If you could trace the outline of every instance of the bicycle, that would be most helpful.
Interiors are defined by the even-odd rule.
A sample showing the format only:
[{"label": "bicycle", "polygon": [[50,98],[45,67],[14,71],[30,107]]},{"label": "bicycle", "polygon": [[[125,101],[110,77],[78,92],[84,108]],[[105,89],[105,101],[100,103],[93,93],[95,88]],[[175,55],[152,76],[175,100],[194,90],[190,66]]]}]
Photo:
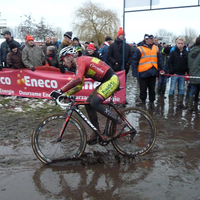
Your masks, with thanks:
[{"label": "bicycle", "polygon": [[[42,119],[32,134],[32,147],[35,154],[38,159],[45,164],[53,163],[59,161],[66,161],[80,158],[86,147],[86,131],[81,121],[82,119],[97,135],[97,141],[100,145],[105,146],[111,142],[115,149],[124,156],[133,157],[146,154],[153,146],[156,140],[157,130],[154,122],[151,116],[144,110],[134,107],[128,107],[119,112],[118,108],[113,102],[114,93],[108,102],[103,102],[103,104],[108,106],[110,110],[113,108],[119,118],[127,123],[120,136],[113,138],[112,137],[115,129],[115,124],[111,120],[107,118],[103,133],[96,129],[90,121],[79,108],[79,106],[89,104],[89,102],[81,101],[75,101],[76,96],[66,96],[62,95],[55,100],[59,106],[66,108],[66,112],[62,113],[52,114]],[[77,113],[80,119],[73,115],[74,112]],[[106,137],[112,138],[110,140],[105,140]]]}]

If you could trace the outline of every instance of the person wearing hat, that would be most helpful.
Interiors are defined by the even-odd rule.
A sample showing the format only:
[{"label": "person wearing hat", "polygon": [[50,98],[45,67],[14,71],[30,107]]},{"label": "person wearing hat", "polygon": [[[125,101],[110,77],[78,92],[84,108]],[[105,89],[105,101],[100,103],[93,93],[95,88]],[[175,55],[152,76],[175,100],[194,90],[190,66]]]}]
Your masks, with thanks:
[{"label": "person wearing hat", "polygon": [[99,59],[100,59],[100,57],[98,51],[96,51],[96,49],[94,45],[95,44],[89,44],[87,47],[87,51],[86,56],[95,57]]},{"label": "person wearing hat", "polygon": [[43,65],[45,56],[41,47],[37,46],[34,41],[34,38],[32,36],[28,35],[26,38],[26,41],[27,45],[23,48],[22,53],[22,60],[25,66],[30,69],[30,70],[35,71],[35,67],[41,66]]},{"label": "person wearing hat", "polygon": [[1,48],[0,55],[0,66],[5,67],[7,67],[7,61],[6,63],[7,54],[9,53],[10,49],[9,50],[9,45],[11,42],[15,44],[16,45],[18,49],[22,49],[21,48],[20,44],[16,41],[15,41],[11,35],[11,32],[7,30],[5,31],[0,35],[3,35],[5,39],[5,41],[1,43],[0,50]]},{"label": "person wearing hat", "polygon": [[25,68],[25,67],[22,61],[22,51],[18,49],[18,48],[15,43],[12,43],[12,41],[9,45],[10,51],[7,55],[7,61],[6,61],[8,69],[9,68],[16,69],[20,69]]},{"label": "person wearing hat", "polygon": [[108,49],[110,45],[112,42],[112,38],[110,36],[106,36],[105,41],[103,44],[102,51],[102,53],[101,51],[103,61],[109,65],[110,67],[110,64],[107,59],[107,57]]},{"label": "person wearing hat", "polygon": [[[59,46],[57,53],[57,57],[60,53],[61,49],[65,48],[65,47],[73,45],[72,35],[73,33],[72,31],[68,31],[64,33],[64,38],[62,42]],[[59,59],[58,58],[59,67],[61,72],[64,73],[65,73],[64,66],[62,65],[62,61],[61,63]]]},{"label": "person wearing hat", "polygon": [[74,37],[73,40],[73,46],[76,47],[78,52],[79,52],[79,56],[82,55],[85,49],[84,45],[82,45],[79,41],[78,37]]},{"label": "person wearing hat", "polygon": [[[107,62],[111,63],[110,64],[110,67],[115,71],[120,71],[122,70],[123,60],[123,40],[124,36],[123,32],[122,27],[120,27],[117,33],[117,37],[111,45],[110,43],[110,47],[108,49],[107,58]],[[132,60],[132,55],[131,48],[129,44],[125,43],[125,64],[124,68],[126,72],[126,76],[128,74]]]},{"label": "person wearing hat", "polygon": [[137,77],[139,81],[140,93],[140,98],[142,102],[142,108],[146,108],[147,89],[149,94],[150,108],[154,109],[155,107],[154,103],[155,99],[155,92],[156,78],[159,74],[159,70],[162,70],[162,74],[166,73],[165,72],[165,68],[162,61],[159,51],[159,48],[155,45],[153,43],[153,35],[149,34],[144,34],[144,39],[140,44],[135,51],[132,61],[132,73],[133,77]]}]

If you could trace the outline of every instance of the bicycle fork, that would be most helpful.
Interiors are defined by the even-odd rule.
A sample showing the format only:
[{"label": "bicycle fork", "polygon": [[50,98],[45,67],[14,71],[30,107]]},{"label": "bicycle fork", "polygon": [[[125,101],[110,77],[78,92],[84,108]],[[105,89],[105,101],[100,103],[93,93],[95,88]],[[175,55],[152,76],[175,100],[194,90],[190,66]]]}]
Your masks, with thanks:
[{"label": "bicycle fork", "polygon": [[67,116],[65,121],[60,132],[59,137],[57,140],[57,142],[61,142],[62,140],[62,136],[66,128],[68,123],[73,111],[72,110],[68,110],[67,114],[65,115]]}]

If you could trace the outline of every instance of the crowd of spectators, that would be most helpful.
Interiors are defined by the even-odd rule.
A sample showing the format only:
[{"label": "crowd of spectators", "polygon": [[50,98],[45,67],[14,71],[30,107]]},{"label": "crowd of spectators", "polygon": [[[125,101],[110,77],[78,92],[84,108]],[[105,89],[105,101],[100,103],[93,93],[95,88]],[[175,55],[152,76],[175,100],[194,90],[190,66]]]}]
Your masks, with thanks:
[{"label": "crowd of spectators", "polygon": [[[163,96],[168,92],[169,104],[170,108],[174,106],[174,94],[177,86],[178,94],[178,102],[177,106],[181,108],[188,108],[192,111],[198,111],[198,99],[200,87],[200,78],[190,78],[189,84],[187,81],[187,91],[185,91],[185,77],[192,74],[192,76],[200,76],[199,72],[200,70],[199,58],[200,46],[200,35],[193,46],[189,44],[186,47],[186,40],[182,37],[176,38],[176,44],[172,47],[164,43],[160,43],[157,37],[150,34],[145,34],[143,40],[137,44],[133,42],[132,44],[125,43],[123,47],[123,42],[125,34],[120,26],[114,41],[110,36],[106,36],[103,44],[99,47],[92,41],[81,44],[78,37],[73,37],[73,31],[68,31],[64,33],[62,41],[58,40],[56,36],[46,36],[45,39],[44,44],[39,46],[34,41],[33,36],[27,35],[24,43],[20,44],[11,36],[11,32],[7,30],[2,33],[5,39],[0,46],[0,70],[3,68],[10,68],[15,69],[28,68],[33,71],[39,66],[46,65],[59,68],[61,73],[65,73],[68,69],[64,67],[58,58],[59,53],[64,47],[72,45],[77,48],[78,56],[91,56],[102,60],[107,64],[115,71],[125,70],[127,78],[128,71],[132,68],[132,74],[139,83],[141,104],[144,109],[146,106],[146,99],[149,97],[150,107],[155,110],[155,104],[156,94],[159,96]],[[166,91],[166,85],[169,79],[171,78],[169,91]],[[194,59],[196,64],[196,69],[193,65]],[[123,51],[125,52],[123,57]],[[71,71],[74,72],[73,68]]]}]

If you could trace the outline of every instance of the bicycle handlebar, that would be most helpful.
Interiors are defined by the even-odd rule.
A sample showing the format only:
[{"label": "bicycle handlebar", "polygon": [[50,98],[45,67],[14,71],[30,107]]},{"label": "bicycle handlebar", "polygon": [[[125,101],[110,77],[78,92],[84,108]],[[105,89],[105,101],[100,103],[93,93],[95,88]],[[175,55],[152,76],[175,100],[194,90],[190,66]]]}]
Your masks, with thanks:
[{"label": "bicycle handlebar", "polygon": [[[69,103],[72,102],[72,103],[75,102],[76,96],[62,95],[60,96],[56,99],[56,103],[61,107],[65,107],[69,106]],[[62,102],[62,100],[66,101],[64,100],[70,100],[67,102]]]}]

